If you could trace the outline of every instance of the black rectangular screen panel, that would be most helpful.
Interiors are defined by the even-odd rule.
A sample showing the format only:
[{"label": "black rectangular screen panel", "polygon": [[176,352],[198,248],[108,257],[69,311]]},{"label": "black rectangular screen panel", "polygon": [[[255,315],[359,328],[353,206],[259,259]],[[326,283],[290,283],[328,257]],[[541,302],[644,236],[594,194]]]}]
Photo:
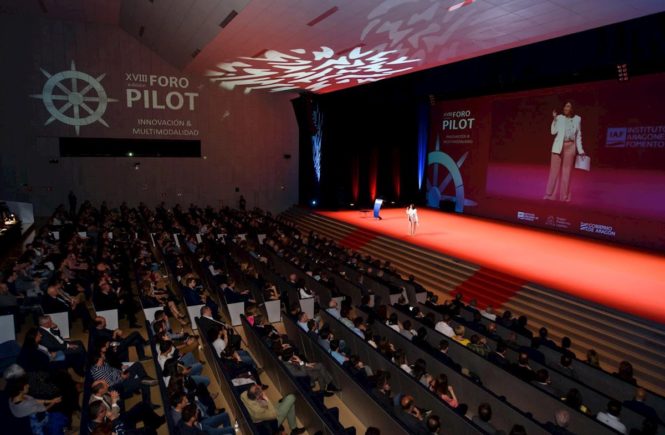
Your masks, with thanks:
[{"label": "black rectangular screen panel", "polygon": [[201,140],[138,139],[61,137],[59,139],[60,157],[192,157],[201,158]]}]

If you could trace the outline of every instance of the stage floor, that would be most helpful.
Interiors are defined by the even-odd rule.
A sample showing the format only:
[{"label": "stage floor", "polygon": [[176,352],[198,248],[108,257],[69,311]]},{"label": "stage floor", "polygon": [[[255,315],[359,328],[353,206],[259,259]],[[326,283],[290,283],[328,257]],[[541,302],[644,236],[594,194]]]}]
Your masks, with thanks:
[{"label": "stage floor", "polygon": [[322,215],[383,235],[395,238],[482,266],[502,272],[622,311],[665,324],[665,256],[638,250],[510,224],[468,216],[447,213],[423,208],[418,210],[420,222],[415,236],[409,236],[405,208],[381,210],[382,221],[372,219],[371,213],[364,214],[358,211],[318,212]]}]

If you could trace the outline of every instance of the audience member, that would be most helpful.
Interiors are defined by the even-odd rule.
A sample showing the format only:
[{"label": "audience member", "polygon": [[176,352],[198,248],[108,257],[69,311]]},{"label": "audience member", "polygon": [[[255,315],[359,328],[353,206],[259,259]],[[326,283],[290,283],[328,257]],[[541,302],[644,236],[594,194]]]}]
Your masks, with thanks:
[{"label": "audience member", "polygon": [[471,418],[473,423],[474,423],[487,433],[493,434],[497,432],[497,430],[491,423],[492,414],[492,410],[491,406],[487,403],[481,403],[478,408],[477,414]]},{"label": "audience member", "polygon": [[296,423],[295,400],[295,396],[290,394],[281,398],[275,406],[267,397],[259,385],[253,385],[241,394],[241,400],[246,407],[254,424],[270,420],[276,420],[277,425],[281,425],[287,419],[292,435],[298,435],[305,432],[306,428],[298,428]]},{"label": "audience member", "polygon": [[606,425],[619,432],[619,433],[626,434],[627,432],[626,426],[621,422],[619,418],[622,409],[621,403],[613,399],[608,402],[607,408],[607,412],[598,412],[596,419]]}]

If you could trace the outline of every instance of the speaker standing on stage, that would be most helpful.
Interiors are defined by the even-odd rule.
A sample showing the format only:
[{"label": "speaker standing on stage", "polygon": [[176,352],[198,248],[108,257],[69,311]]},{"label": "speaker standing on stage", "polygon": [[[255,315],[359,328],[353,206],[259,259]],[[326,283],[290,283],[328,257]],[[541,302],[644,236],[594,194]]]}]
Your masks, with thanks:
[{"label": "speaker standing on stage", "polygon": [[581,130],[581,117],[574,114],[572,102],[566,102],[563,108],[563,114],[557,114],[556,110],[553,111],[553,119],[551,127],[551,134],[555,136],[551,151],[551,159],[550,170],[544,200],[552,200],[556,199],[557,186],[559,187],[559,200],[566,202],[570,202],[571,198],[570,191],[570,177],[575,162],[576,152],[582,156],[586,155],[582,147]]},{"label": "speaker standing on stage", "polygon": [[409,235],[415,235],[416,229],[417,224],[418,226],[418,217],[417,210],[414,205],[415,204],[411,204],[407,207],[406,212],[409,223]]}]

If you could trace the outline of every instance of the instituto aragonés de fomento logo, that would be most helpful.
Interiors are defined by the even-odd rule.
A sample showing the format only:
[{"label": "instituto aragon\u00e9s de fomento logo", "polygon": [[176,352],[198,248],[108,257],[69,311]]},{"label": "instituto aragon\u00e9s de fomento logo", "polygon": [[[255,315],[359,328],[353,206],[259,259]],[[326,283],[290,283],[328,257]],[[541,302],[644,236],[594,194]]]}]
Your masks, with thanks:
[{"label": "instituto aragon\u00e9s de fomento logo", "polygon": [[104,78],[105,74],[94,77],[86,73],[76,70],[76,63],[72,60],[70,69],[53,74],[41,69],[47,80],[44,85],[41,94],[32,94],[32,98],[41,99],[50,116],[43,125],[47,125],[56,120],[73,127],[79,136],[80,127],[98,122],[106,127],[110,127],[102,117],[106,110],[108,103],[119,101],[109,98],[101,82]]}]

